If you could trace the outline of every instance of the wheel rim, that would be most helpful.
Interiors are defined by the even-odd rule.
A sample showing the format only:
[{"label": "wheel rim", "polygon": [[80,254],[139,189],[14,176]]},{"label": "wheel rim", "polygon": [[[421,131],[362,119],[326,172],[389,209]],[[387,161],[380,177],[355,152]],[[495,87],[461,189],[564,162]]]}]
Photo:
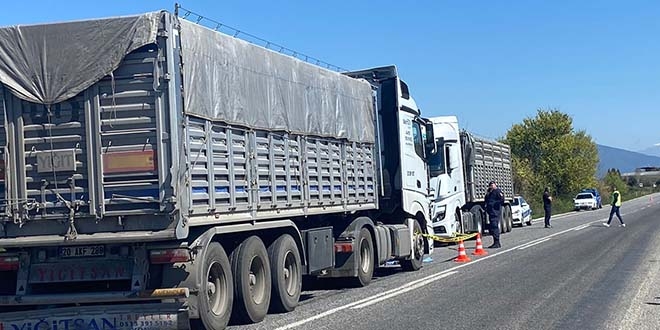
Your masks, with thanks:
[{"label": "wheel rim", "polygon": [[366,239],[364,238],[363,238],[360,243],[360,251],[361,269],[363,273],[367,273],[369,271],[371,262],[371,252]]},{"label": "wheel rim", "polygon": [[295,256],[291,251],[287,251],[286,255],[284,259],[283,272],[284,276],[284,280],[286,291],[289,296],[294,296],[298,290],[298,286],[299,270],[297,260]]},{"label": "wheel rim", "polygon": [[225,271],[219,263],[213,262],[209,268],[207,279],[207,294],[212,313],[219,316],[222,315],[227,308],[228,293],[227,286],[227,280]]},{"label": "wheel rim", "polygon": [[413,248],[413,258],[417,260],[421,259],[423,257],[424,245],[424,239],[422,235],[418,233],[414,233],[415,236]]},{"label": "wheel rim", "polygon": [[253,301],[257,304],[263,303],[266,294],[265,291],[266,284],[264,264],[260,257],[254,256],[250,262],[249,277],[249,287],[250,295]]}]

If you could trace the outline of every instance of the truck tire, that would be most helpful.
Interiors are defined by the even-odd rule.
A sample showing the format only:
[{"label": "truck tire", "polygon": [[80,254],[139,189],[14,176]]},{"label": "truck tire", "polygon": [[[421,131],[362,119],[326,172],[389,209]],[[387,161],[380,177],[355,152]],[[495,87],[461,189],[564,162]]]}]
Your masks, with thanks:
[{"label": "truck tire", "polygon": [[363,287],[369,285],[372,279],[374,270],[374,251],[373,240],[370,232],[367,228],[363,227],[359,233],[357,249],[354,253],[354,259],[358,267],[358,276],[352,279],[353,285]]},{"label": "truck tire", "polygon": [[256,323],[262,321],[265,317],[269,309],[271,294],[271,270],[269,261],[267,251],[261,239],[256,236],[250,236],[235,248],[231,256],[232,271],[234,275],[234,313],[233,318],[236,322],[245,324],[250,323]]},{"label": "truck tire", "polygon": [[300,254],[294,239],[288,234],[285,234],[280,237],[268,247],[268,254],[271,266],[271,280],[272,284],[271,301],[271,311],[281,313],[293,311],[297,305],[301,293],[302,279],[302,264]]},{"label": "truck tire", "polygon": [[194,329],[198,328],[212,330],[220,330],[225,329],[231,317],[233,301],[233,283],[230,263],[225,251],[219,243],[215,242],[211,242],[206,248],[204,255],[204,260],[198,265],[203,268],[199,270],[203,277],[200,284],[200,292],[198,304],[200,319],[191,320],[191,324]]},{"label": "truck tire", "polygon": [[479,205],[475,205],[471,207],[470,211],[473,215],[474,220],[476,225],[475,228],[477,228],[477,232],[481,234],[485,234],[484,227],[484,216],[482,207]]},{"label": "truck tire", "polygon": [[512,211],[510,206],[505,206],[505,210],[506,216],[504,217],[506,226],[506,231],[510,233],[513,227],[513,224]]},{"label": "truck tire", "polygon": [[[412,254],[409,260],[402,260],[401,263],[403,270],[408,271],[416,271],[422,268],[423,264],[424,250],[424,237],[420,235],[414,235],[414,241],[410,243],[412,243]],[[413,233],[422,233],[420,224],[417,220],[413,220]]]}]

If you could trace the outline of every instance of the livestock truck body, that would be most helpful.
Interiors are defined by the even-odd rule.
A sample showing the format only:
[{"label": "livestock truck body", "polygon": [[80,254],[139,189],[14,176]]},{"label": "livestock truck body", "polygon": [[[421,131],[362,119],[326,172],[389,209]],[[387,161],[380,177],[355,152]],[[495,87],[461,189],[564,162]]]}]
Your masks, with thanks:
[{"label": "livestock truck body", "polygon": [[162,11],[140,15],[61,23],[0,28],[0,145],[2,152],[0,191],[0,329],[38,329],[100,328],[107,329],[224,329],[231,318],[243,323],[260,322],[269,310],[283,312],[294,310],[301,292],[302,276],[341,277],[360,285],[368,285],[375,268],[397,259],[404,269],[417,270],[433,247],[420,233],[432,233],[429,215],[427,155],[432,152],[433,128],[421,115],[408,89],[393,66],[342,74],[327,70],[220,33]]},{"label": "livestock truck body", "polygon": [[514,198],[510,147],[502,143],[479,137],[466,131],[459,130],[458,119],[454,116],[429,118],[433,125],[438,152],[432,155],[429,161],[429,170],[430,174],[432,219],[435,234],[441,236],[451,236],[455,233],[484,232],[488,227],[490,221],[485,211],[485,198],[489,181],[495,181],[505,196],[501,220],[499,226],[502,233],[510,231],[512,227],[511,203]]}]

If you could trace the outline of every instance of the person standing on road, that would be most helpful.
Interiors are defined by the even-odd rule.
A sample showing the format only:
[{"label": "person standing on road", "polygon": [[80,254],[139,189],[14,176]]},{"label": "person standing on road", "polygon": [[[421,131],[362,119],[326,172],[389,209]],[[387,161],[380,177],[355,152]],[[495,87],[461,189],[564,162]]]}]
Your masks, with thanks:
[{"label": "person standing on road", "polygon": [[626,226],[622,219],[621,215],[620,214],[620,207],[622,203],[622,200],[620,192],[613,185],[612,189],[611,202],[611,209],[608,221],[609,222],[602,224],[606,227],[610,227],[610,224],[615,213],[618,218],[620,223],[621,228]]},{"label": "person standing on road", "polygon": [[543,194],[543,204],[544,210],[545,228],[553,228],[550,224],[551,213],[552,205],[552,197],[549,192],[549,188],[547,187],[546,187]]},{"label": "person standing on road", "polygon": [[490,232],[493,237],[493,244],[487,248],[500,248],[500,236],[499,223],[501,222],[502,212],[502,205],[504,201],[504,196],[501,190],[497,187],[495,181],[490,181],[488,191],[485,197],[486,211],[489,217],[490,227]]}]

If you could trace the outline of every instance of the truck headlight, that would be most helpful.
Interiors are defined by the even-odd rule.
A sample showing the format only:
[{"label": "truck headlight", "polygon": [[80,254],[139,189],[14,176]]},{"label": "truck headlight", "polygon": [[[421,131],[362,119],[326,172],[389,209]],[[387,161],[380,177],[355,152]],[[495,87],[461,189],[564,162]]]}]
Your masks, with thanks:
[{"label": "truck headlight", "polygon": [[442,205],[435,208],[435,215],[433,219],[433,222],[438,222],[444,219],[446,215],[446,205]]}]

